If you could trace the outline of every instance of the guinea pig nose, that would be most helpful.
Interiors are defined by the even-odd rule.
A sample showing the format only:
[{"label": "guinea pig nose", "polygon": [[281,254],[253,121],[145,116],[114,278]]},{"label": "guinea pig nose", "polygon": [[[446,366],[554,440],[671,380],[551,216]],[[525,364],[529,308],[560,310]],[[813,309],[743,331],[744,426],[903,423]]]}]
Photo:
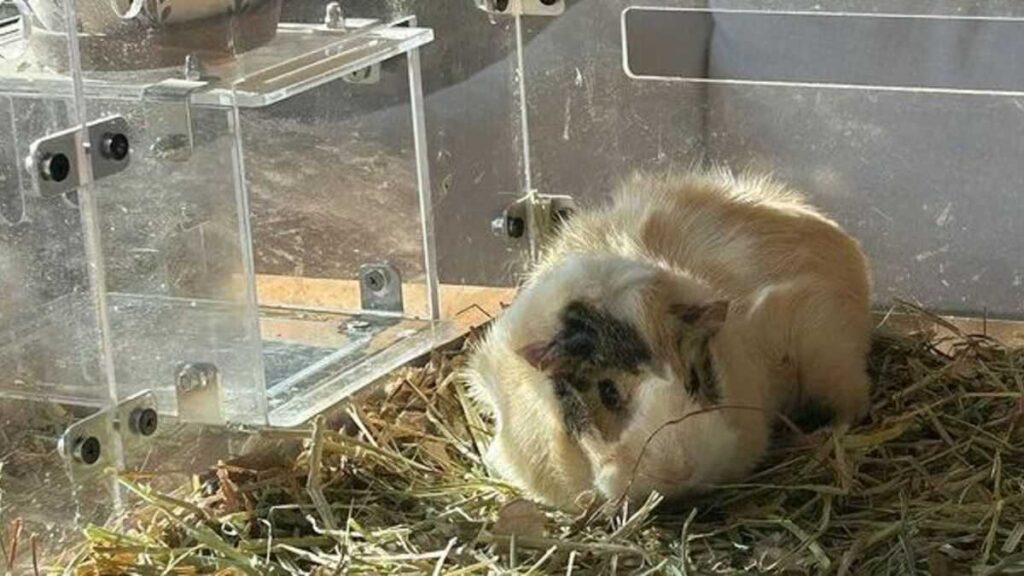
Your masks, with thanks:
[{"label": "guinea pig nose", "polygon": [[617,387],[614,382],[608,379],[603,379],[598,384],[598,391],[600,400],[605,407],[611,410],[616,410],[622,407],[622,400]]}]

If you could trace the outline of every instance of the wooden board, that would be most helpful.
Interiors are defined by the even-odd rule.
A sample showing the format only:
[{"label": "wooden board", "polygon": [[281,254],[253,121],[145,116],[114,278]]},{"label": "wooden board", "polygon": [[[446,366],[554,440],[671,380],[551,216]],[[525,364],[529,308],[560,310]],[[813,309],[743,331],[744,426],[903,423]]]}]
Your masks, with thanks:
[{"label": "wooden board", "polygon": [[[257,293],[260,304],[266,306],[300,307],[325,310],[352,311],[360,309],[359,286],[356,280],[323,279],[267,275],[257,275]],[[465,329],[483,324],[500,313],[502,306],[510,302],[515,292],[513,288],[458,285],[442,285],[440,289],[441,317],[454,321]],[[424,284],[404,283],[403,294],[406,310],[420,314],[427,309],[426,289]]]},{"label": "wooden board", "polygon": [[[358,283],[354,280],[319,279],[268,275],[257,275],[257,288],[261,305],[295,307],[306,307],[329,310],[358,310],[360,306]],[[456,285],[441,285],[442,317],[456,321],[464,329],[482,324],[499,314],[503,307],[512,301],[515,293],[514,288]],[[945,316],[946,320],[968,334],[986,334],[1011,346],[1024,346],[1024,322]],[[897,314],[875,313],[876,322],[901,330],[916,330],[924,328],[921,318]],[[426,294],[424,284],[407,283],[402,287],[407,310],[412,311],[426,310]],[[935,326],[941,336],[948,335],[948,330]]]}]

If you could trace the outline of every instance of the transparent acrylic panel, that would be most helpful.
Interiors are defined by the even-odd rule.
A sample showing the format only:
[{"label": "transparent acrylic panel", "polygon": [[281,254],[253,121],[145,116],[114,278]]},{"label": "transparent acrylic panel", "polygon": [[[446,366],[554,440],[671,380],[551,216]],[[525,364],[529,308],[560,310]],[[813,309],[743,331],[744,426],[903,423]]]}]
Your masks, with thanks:
[{"label": "transparent acrylic panel", "polygon": [[[120,112],[131,124],[132,160],[128,169],[96,184],[104,190],[99,199],[108,281],[111,328],[120,397],[146,389],[156,392],[162,413],[178,414],[184,399],[178,397],[178,374],[185,365],[206,363],[217,366],[220,392],[209,400],[220,403],[218,420],[255,424],[264,422],[262,376],[259,366],[259,342],[246,260],[249,238],[245,237],[238,197],[241,175],[231,110],[193,108],[189,112],[193,143],[191,152],[172,159],[154,151],[158,140],[175,137],[167,129],[176,123],[163,117],[186,113],[183,104],[144,101],[130,103],[90,100],[93,117],[103,117]],[[205,420],[206,409],[182,417]]]},{"label": "transparent acrylic panel", "polygon": [[[362,385],[453,335],[429,319],[427,280],[436,281],[436,265],[427,266],[419,189],[427,181],[425,147],[414,145],[414,127],[423,136],[421,103],[417,101],[419,123],[413,123],[408,61],[399,55],[430,42],[431,30],[364,18],[346,20],[344,30],[313,24],[278,23],[280,1],[256,0],[237,12],[190,16],[191,3],[170,3],[171,15],[149,13],[147,5],[132,23],[120,18],[112,6],[92,5],[80,20],[85,92],[91,119],[123,118],[131,130],[132,150],[129,168],[103,179],[100,204],[110,296],[111,331],[121,397],[145,390],[155,391],[162,412],[192,419],[253,423],[265,421],[269,405],[273,424],[292,425],[339,400],[351,386]],[[406,305],[401,314],[366,314],[358,296],[358,269],[363,263],[393,260],[405,280]],[[198,400],[200,411],[183,399],[178,384],[183,371],[214,371],[220,386]],[[301,109],[330,86],[352,87],[314,117],[283,118],[278,109]],[[309,285],[299,280],[345,282],[330,302],[295,289]],[[340,78],[386,60],[378,84],[347,84]],[[382,115],[360,121],[361,112],[346,102],[362,90],[364,100],[388,104]],[[283,279],[291,284],[256,303],[255,293],[268,277],[273,288]],[[37,84],[60,84],[59,79],[43,78]]]},{"label": "transparent acrylic panel", "polygon": [[[123,399],[145,390],[154,392],[160,412],[194,421],[260,424],[266,421],[257,319],[253,296],[240,134],[232,107],[207,108],[190,102],[192,86],[173,83],[185,79],[184,55],[191,49],[211,60],[233,58],[236,50],[264,43],[265,27],[276,25],[274,1],[253,2],[242,14],[191,12],[198,7],[181,2],[165,3],[170,13],[152,14],[146,9],[132,21],[120,18],[115,3],[90,3],[79,30],[88,115],[92,121],[122,117],[127,152],[121,169],[95,181],[108,294],[107,303],[118,396]],[[208,366],[216,381],[192,388],[186,381],[194,366]],[[119,151],[104,141],[98,151],[100,157],[114,163]],[[111,135],[121,134],[119,125],[109,129]],[[133,86],[122,83],[123,78],[133,78]],[[111,51],[115,40],[122,50]]]},{"label": "transparent acrylic panel", "polygon": [[[491,234],[490,221],[498,212],[525,193],[520,117],[517,97],[514,19],[507,16],[490,15],[476,8],[472,2],[439,2],[428,0],[400,0],[389,2],[354,0],[343,4],[347,15],[388,20],[415,14],[419,26],[434,30],[434,41],[421,50],[429,156],[435,212],[439,269],[444,294],[450,294],[450,286],[507,286],[514,282],[522,252],[519,246],[510,245]],[[406,121],[407,112],[394,106],[395,97],[405,98],[404,87],[358,87],[335,83],[324,87],[320,97],[308,101],[301,113],[310,118],[337,115],[334,107],[345,106],[366,120],[377,119],[387,126]],[[313,22],[323,19],[323,3],[312,0],[298,0],[283,5],[283,20]],[[445,316],[453,316],[470,303],[461,292],[441,303]],[[399,79],[403,74],[395,71],[390,78]],[[389,81],[386,73],[381,83]]]},{"label": "transparent acrylic panel", "polygon": [[[1020,316],[1024,307],[1021,254],[1024,249],[1024,207],[1016,200],[1024,174],[1017,167],[1021,151],[1018,65],[1014,49],[1024,25],[1021,5],[1007,2],[600,2],[574,1],[556,22],[535,24],[538,35],[527,43],[527,82],[531,123],[531,158],[540,191],[572,194],[590,203],[602,200],[622,177],[636,168],[703,161],[771,171],[799,187],[862,241],[873,262],[878,301],[911,297],[944,311],[975,315]],[[631,27],[637,39],[633,56],[623,53],[623,11],[636,6],[687,9],[686,22],[650,17],[643,28]]]},{"label": "transparent acrylic panel", "polygon": [[543,194],[569,194],[585,205],[602,199],[628,172],[638,169],[688,165],[700,161],[705,153],[706,89],[701,86],[672,83],[638,82],[622,72],[620,13],[630,2],[624,0],[608,2],[570,1],[564,14],[554,19],[536,18],[526,19],[529,32],[525,45],[527,108],[531,129],[530,150],[536,188]]},{"label": "transparent acrylic panel", "polygon": [[0,121],[4,127],[0,139],[0,322],[0,394],[99,406],[110,396],[98,369],[99,334],[91,297],[86,250],[80,213],[74,202],[63,195],[43,197],[33,188],[34,177],[24,164],[33,142],[72,126],[74,110],[66,99],[46,99],[0,92]]},{"label": "transparent acrylic panel", "polygon": [[[781,11],[671,7],[628,7],[622,13],[624,68],[631,77],[657,79],[676,78],[692,82],[792,85],[928,93],[1019,93],[1024,87],[1020,77],[1024,64],[1008,61],[1004,67],[991,66],[1003,52],[1019,49],[1022,19],[1000,17],[815,11]],[[759,51],[745,53],[742,59],[731,57],[747,39],[772,38],[771,42],[758,42]]]},{"label": "transparent acrylic panel", "polygon": [[[44,67],[26,43],[26,31],[43,29],[43,11],[8,22],[6,10],[0,18],[0,495],[0,539],[8,550],[20,531],[20,555],[4,560],[14,574],[29,571],[33,555],[60,549],[76,536],[81,524],[103,518],[117,502],[110,478],[100,473],[105,466],[118,466],[121,456],[107,412],[114,398],[104,359],[109,351],[105,346],[101,306],[105,290],[97,271],[98,238],[95,212],[78,201],[88,190],[87,175],[81,148],[83,103],[71,89],[75,65],[45,72],[62,79],[65,89],[51,92],[32,87],[32,80]],[[66,37],[64,22],[75,20],[64,11],[72,5],[56,1],[47,6],[45,22],[52,36]],[[95,449],[82,447],[89,438],[96,442]],[[84,421],[92,421],[88,427],[75,426]]]},{"label": "transparent acrylic panel", "polygon": [[[263,355],[271,422],[279,425],[294,424],[323,409],[453,335],[431,320],[427,255],[420,205],[420,175],[417,162],[427,163],[415,141],[414,109],[422,115],[412,102],[408,57],[393,57],[371,68],[268,107],[244,111],[241,116],[254,238],[254,255],[262,316]],[[362,296],[371,290],[361,271],[380,262],[388,265],[399,274],[388,286],[401,286],[400,307],[382,310],[364,304]],[[371,102],[374,111],[359,106]],[[249,86],[248,77],[237,85]],[[402,26],[394,29],[418,30]]]}]

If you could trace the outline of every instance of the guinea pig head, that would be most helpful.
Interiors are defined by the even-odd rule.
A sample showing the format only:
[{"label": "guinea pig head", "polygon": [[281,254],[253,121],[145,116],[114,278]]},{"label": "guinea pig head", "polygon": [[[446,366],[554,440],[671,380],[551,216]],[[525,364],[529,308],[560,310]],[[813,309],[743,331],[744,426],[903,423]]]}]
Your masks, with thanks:
[{"label": "guinea pig head", "polygon": [[[517,354],[532,367],[549,375],[562,408],[567,430],[577,435],[595,426],[606,440],[616,439],[637,409],[638,387],[654,381],[684,381],[702,350],[706,350],[706,341],[724,321],[729,304],[712,298],[709,289],[698,280],[647,261],[614,256],[574,255],[533,280],[504,318],[519,327]],[[681,385],[679,393],[684,395],[688,388]]]}]

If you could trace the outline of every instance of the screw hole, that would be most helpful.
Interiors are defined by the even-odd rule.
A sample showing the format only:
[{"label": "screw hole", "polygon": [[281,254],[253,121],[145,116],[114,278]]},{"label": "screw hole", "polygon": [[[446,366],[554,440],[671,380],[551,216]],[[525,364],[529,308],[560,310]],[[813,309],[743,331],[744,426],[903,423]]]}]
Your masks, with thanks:
[{"label": "screw hole", "polygon": [[504,12],[508,9],[509,5],[509,0],[494,0],[493,6],[496,11],[500,12]]}]

